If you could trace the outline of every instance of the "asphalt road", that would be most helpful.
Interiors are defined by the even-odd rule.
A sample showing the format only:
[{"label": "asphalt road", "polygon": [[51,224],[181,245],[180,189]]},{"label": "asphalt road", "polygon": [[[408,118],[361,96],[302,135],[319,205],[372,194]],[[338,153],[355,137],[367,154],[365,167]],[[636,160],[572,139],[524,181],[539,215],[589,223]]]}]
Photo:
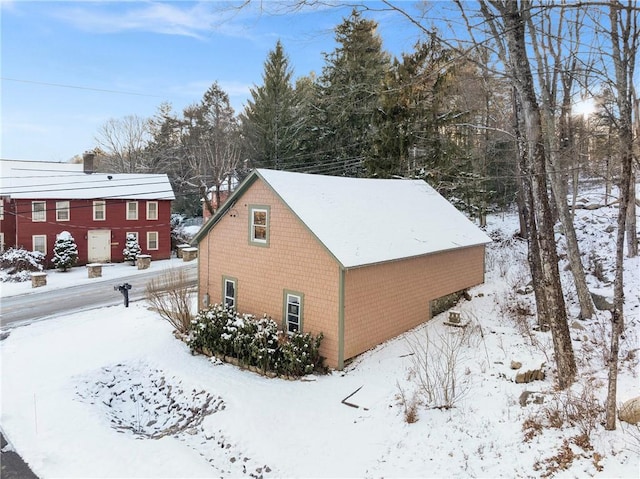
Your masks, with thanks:
[{"label": "asphalt road", "polygon": [[[132,287],[129,293],[129,302],[144,299],[146,284],[151,278],[162,275],[165,271],[161,270],[136,275],[107,280],[102,280],[64,288],[3,298],[0,304],[0,328],[6,329],[26,324],[46,318],[113,305],[124,304],[123,295],[118,291],[114,291],[114,286],[128,282]],[[197,263],[192,263],[178,268],[185,270],[189,287],[197,284]]]}]

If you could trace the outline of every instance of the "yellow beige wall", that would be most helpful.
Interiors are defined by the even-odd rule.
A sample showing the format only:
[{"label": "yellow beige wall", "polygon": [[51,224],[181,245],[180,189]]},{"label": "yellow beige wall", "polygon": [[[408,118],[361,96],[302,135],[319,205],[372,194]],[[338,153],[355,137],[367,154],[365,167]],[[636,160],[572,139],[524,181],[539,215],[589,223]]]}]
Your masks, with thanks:
[{"label": "yellow beige wall", "polygon": [[[259,316],[265,313],[281,324],[283,316],[284,289],[303,293],[303,331],[315,334],[322,332],[324,336],[320,353],[327,358],[326,365],[337,368],[338,346],[338,314],[339,268],[335,260],[269,187],[258,179],[238,200],[199,245],[199,297],[201,301],[205,293],[209,293],[212,303],[221,303],[223,275],[237,279],[237,310],[241,313],[249,313]],[[269,247],[262,247],[249,244],[249,206],[270,206]]]},{"label": "yellow beige wall", "polygon": [[429,319],[430,312],[429,305],[430,301],[448,294],[482,283],[484,279],[484,245],[352,269],[345,271],[344,358],[348,359],[408,330]]}]

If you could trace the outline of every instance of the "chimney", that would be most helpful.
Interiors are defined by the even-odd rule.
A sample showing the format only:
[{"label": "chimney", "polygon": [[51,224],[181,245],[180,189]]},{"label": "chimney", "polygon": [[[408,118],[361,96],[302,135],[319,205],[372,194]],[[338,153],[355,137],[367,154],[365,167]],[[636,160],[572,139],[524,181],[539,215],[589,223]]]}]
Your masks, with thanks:
[{"label": "chimney", "polygon": [[83,170],[85,174],[92,174],[94,171],[94,161],[96,154],[92,151],[88,151],[83,154]]}]

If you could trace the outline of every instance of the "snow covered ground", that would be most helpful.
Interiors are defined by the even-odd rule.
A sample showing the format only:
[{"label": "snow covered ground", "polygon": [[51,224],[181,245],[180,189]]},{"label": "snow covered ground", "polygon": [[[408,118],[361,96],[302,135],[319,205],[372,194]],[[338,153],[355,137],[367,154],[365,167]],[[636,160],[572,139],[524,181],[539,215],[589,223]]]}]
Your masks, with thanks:
[{"label": "snow covered ground", "polygon": [[[404,335],[387,342],[355,359],[344,371],[292,381],[266,378],[189,352],[187,346],[173,337],[170,325],[148,310],[143,302],[90,311],[14,329],[0,344],[2,384],[1,424],[10,441],[39,477],[551,477],[637,477],[640,466],[640,429],[618,423],[617,431],[605,431],[601,424],[606,385],[603,348],[608,344],[608,312],[586,321],[572,321],[572,337],[579,368],[579,380],[568,393],[554,391],[550,333],[533,332],[532,295],[514,292],[529,283],[525,244],[512,238],[517,223],[512,215],[493,217],[487,230],[496,240],[488,253],[486,283],[470,291],[472,299],[456,306],[468,328],[454,328],[444,325],[446,313]],[[577,225],[586,267],[597,275],[589,275],[590,286],[608,295],[613,264],[615,207],[577,211]],[[428,408],[429,399],[419,386],[416,360],[431,354],[423,345],[451,344],[460,343],[454,370],[458,381],[453,409]],[[620,402],[638,395],[639,297],[638,259],[626,260],[626,308],[627,332],[621,343],[621,365],[618,392]],[[522,362],[520,371],[546,364],[546,379],[526,384],[515,384],[511,361]],[[571,412],[581,408],[591,412],[581,419]],[[577,307],[569,297],[570,316],[577,317]],[[577,436],[588,431],[591,447]],[[521,400],[523,391],[533,391],[529,401]],[[415,411],[415,422],[406,422]]]}]

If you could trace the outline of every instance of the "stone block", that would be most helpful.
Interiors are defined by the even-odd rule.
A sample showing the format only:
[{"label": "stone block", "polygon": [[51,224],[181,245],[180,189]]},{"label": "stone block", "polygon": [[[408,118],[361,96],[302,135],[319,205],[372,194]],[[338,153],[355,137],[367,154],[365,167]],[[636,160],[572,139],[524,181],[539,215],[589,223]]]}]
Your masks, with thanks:
[{"label": "stone block", "polygon": [[151,261],[151,256],[149,255],[138,255],[136,258],[136,265],[138,270],[142,270],[147,269],[150,267]]},{"label": "stone block", "polygon": [[183,262],[188,262],[193,260],[197,258],[198,249],[194,247],[189,247],[191,248],[184,248],[182,251],[182,256]]},{"label": "stone block", "polygon": [[38,272],[34,273],[31,273],[32,287],[33,288],[41,287],[47,285],[47,273],[43,272]]},{"label": "stone block", "polygon": [[87,264],[88,276],[88,278],[97,278],[102,276],[102,264],[100,263],[90,263],[92,264]]}]

